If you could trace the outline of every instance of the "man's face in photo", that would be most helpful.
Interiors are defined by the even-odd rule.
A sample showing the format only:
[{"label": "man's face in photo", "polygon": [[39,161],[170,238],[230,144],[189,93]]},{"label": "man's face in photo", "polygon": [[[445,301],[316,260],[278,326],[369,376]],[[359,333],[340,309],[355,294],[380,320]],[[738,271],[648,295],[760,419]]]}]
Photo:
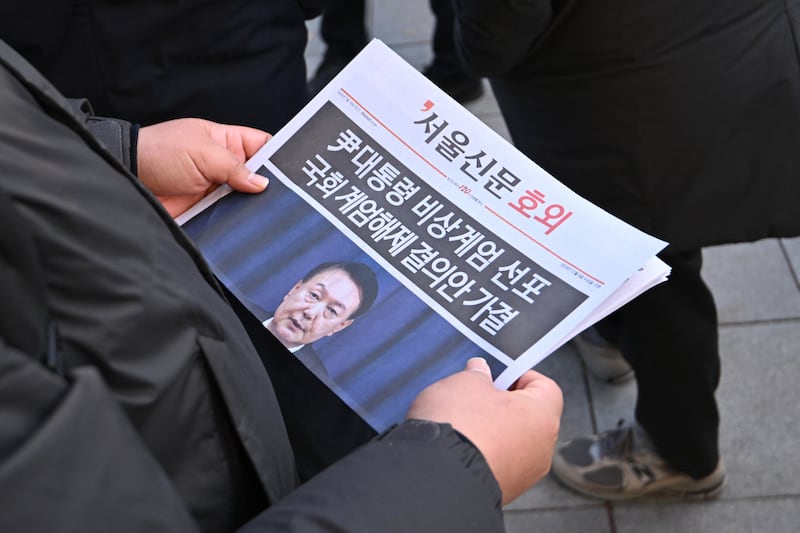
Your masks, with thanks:
[{"label": "man's face in photo", "polygon": [[359,288],[346,272],[340,269],[333,269],[320,272],[305,281],[298,282],[287,294],[276,310],[268,329],[288,348],[309,344],[325,336],[331,335],[343,329],[352,323],[350,317],[360,305],[361,297]]}]

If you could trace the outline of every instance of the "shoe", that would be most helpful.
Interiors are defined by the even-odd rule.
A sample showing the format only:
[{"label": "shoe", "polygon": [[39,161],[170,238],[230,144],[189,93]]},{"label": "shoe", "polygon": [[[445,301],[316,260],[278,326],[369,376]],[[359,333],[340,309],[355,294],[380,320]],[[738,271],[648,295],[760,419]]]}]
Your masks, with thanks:
[{"label": "shoe", "polygon": [[307,84],[310,96],[313,97],[329,83],[353,58],[335,56],[329,57],[326,56],[317,69],[313,77]]},{"label": "shoe", "polygon": [[438,69],[432,67],[428,67],[422,71],[424,75],[458,102],[464,104],[476,100],[482,96],[484,92],[482,79],[469,76],[465,74],[461,75],[444,74]]},{"label": "shoe", "polygon": [[613,384],[621,384],[629,381],[634,378],[634,371],[625,360],[619,350],[600,336],[594,328],[589,328],[571,340],[573,344],[588,370],[593,376],[602,381]]},{"label": "shoe", "polygon": [[605,500],[628,500],[650,495],[668,495],[694,499],[710,499],[719,495],[726,477],[725,469],[721,460],[711,474],[699,479],[695,479],[684,473],[674,470],[655,452],[652,443],[638,424],[624,425],[621,420],[618,428],[596,435],[576,438],[558,445],[553,458],[552,471],[555,477],[566,486],[582,494]]}]

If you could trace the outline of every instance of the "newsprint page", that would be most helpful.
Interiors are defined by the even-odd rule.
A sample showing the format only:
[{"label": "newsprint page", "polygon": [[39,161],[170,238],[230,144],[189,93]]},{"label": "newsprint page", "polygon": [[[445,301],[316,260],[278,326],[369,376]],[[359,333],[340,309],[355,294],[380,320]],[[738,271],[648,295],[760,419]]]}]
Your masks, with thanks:
[{"label": "newsprint page", "polygon": [[[425,386],[460,369],[471,356],[483,356],[489,361],[497,387],[504,388],[580,331],[645,290],[666,279],[670,268],[654,256],[667,244],[643,233],[574,194],[444,93],[380,41],[375,40],[247,163],[250,169],[271,179],[263,194],[247,195],[220,188],[178,219],[225,285],[312,371],[378,431],[403,418],[412,399]],[[342,274],[338,267],[310,276],[316,266],[361,264],[360,274]],[[355,279],[366,272],[377,292]],[[358,306],[375,297],[367,310]]]}]

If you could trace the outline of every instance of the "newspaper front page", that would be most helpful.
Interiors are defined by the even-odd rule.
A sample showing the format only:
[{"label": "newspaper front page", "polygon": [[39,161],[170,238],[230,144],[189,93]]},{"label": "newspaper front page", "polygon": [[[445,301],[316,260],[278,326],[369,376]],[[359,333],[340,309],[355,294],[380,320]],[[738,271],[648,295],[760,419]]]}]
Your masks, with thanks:
[{"label": "newspaper front page", "polygon": [[[249,169],[271,178],[266,192],[252,196],[219,189],[179,219],[223,281],[268,328],[303,288],[303,276],[319,264],[361,263],[374,273],[378,292],[369,309],[350,321],[329,305],[330,319],[344,325],[300,346],[284,342],[311,370],[378,431],[402,419],[411,400],[425,386],[457,370],[473,355],[488,358],[497,386],[505,388],[574,335],[651,286],[665,280],[670,268],[654,256],[666,245],[605,212],[565,187],[444,93],[377,39],[373,42],[248,162]],[[310,335],[311,326],[305,327],[297,305],[287,327]]]}]

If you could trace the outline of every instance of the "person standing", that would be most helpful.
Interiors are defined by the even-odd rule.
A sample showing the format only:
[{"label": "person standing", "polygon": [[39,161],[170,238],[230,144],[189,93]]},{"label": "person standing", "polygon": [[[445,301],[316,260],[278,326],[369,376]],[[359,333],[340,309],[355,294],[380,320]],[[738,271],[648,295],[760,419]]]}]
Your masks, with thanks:
[{"label": "person standing", "polygon": [[209,0],[148,0],[133,2],[103,0],[79,4],[63,0],[8,0],[0,9],[0,35],[44,74],[65,96],[89,99],[97,115],[119,117],[143,125],[184,117],[197,117],[224,123],[246,125],[274,133],[298,112],[308,100],[304,54],[307,41],[306,19],[318,14],[322,0]]},{"label": "person standing", "polygon": [[638,385],[634,424],[562,443],[555,455],[553,473],[576,491],[606,499],[629,499],[660,491],[713,497],[726,477],[718,446],[719,413],[714,394],[720,377],[716,306],[701,274],[703,246],[800,235],[800,179],[800,68],[798,61],[800,2],[779,0],[734,2],[710,0],[670,3],[529,0],[525,2],[491,2],[487,0],[456,0],[456,42],[463,61],[477,74],[488,76],[515,145],[545,169],[581,195],[637,227],[671,243],[659,256],[673,268],[669,280],[640,296],[597,326],[603,342],[616,346],[633,369]]},{"label": "person standing", "polygon": [[[366,0],[326,0],[320,26],[320,34],[327,47],[323,59],[309,83],[309,89],[312,95],[318,92],[355,57],[368,42],[366,23]],[[423,70],[423,74],[460,103],[468,103],[481,97],[483,93],[482,79],[466,71],[462,66],[455,47],[453,32],[454,26],[454,14],[451,0],[430,0],[430,8],[435,18],[435,25],[432,38],[433,58],[431,63]]]}]

